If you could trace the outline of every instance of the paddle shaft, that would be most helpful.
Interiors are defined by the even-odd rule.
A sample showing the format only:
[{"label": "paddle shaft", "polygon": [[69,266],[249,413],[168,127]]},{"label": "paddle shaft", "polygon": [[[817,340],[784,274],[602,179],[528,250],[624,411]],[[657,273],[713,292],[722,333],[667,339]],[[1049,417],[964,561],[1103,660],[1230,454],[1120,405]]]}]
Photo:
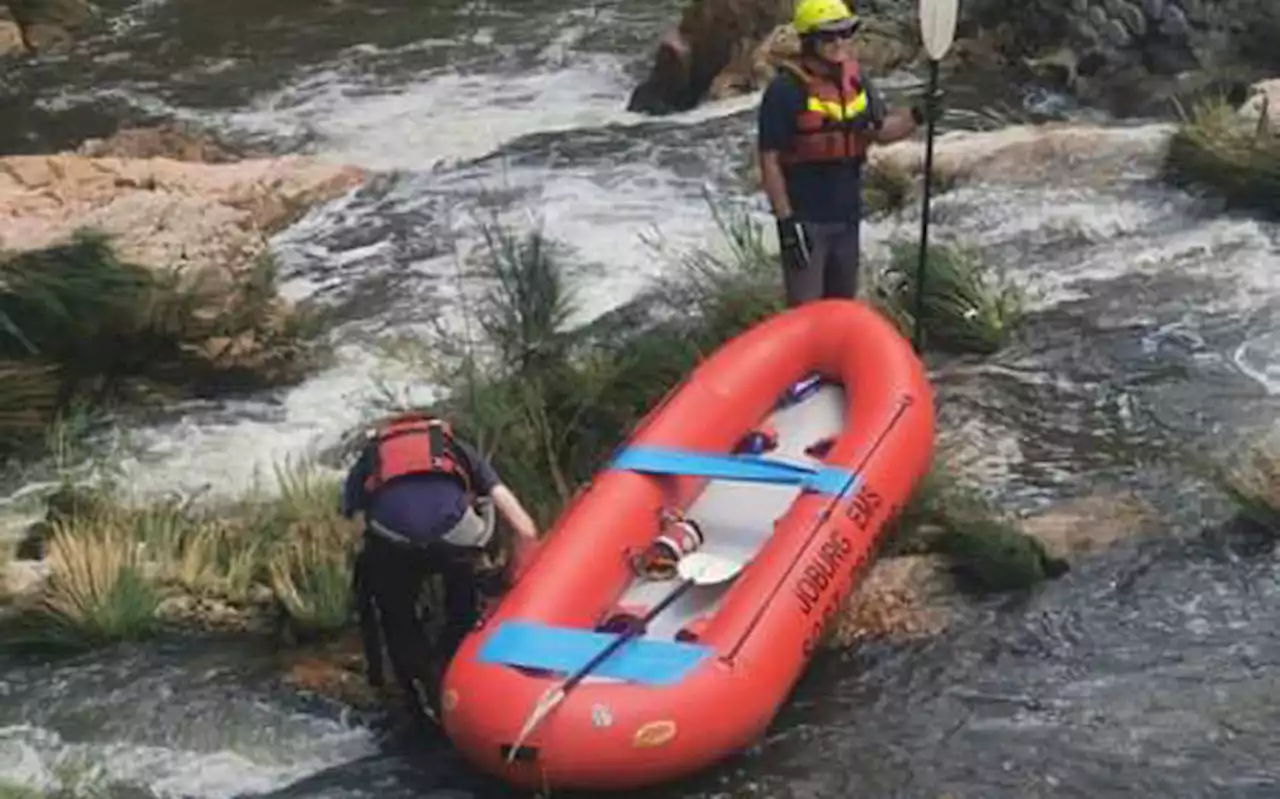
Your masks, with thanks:
[{"label": "paddle shaft", "polygon": [[923,200],[921,227],[921,241],[917,269],[914,348],[919,355],[923,350],[923,324],[926,270],[927,271],[929,225],[932,182],[936,110],[935,106],[939,80],[939,61],[931,58],[929,72],[929,89],[926,97],[927,121],[926,146],[924,169]]},{"label": "paddle shaft", "polygon": [[695,580],[685,580],[649,611],[629,630],[616,638],[561,686],[559,694],[563,695],[573,688],[592,671],[624,644],[642,633],[649,623],[678,599],[691,587],[695,584]]},{"label": "paddle shaft", "polygon": [[593,670],[626,643],[639,635],[649,623],[674,602],[696,583],[696,579],[686,579],[640,619],[632,628],[612,641],[586,664],[551,693],[535,709],[512,745],[507,758],[508,763],[512,762],[524,740],[559,703],[564,700],[568,693]]}]

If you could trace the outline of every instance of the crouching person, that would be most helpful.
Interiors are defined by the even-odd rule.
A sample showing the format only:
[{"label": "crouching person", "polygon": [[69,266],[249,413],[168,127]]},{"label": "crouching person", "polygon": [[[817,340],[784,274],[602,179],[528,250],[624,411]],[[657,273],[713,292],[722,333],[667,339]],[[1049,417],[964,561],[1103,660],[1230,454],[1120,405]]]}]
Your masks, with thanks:
[{"label": "crouching person", "polygon": [[[368,433],[368,441],[345,479],[341,511],[347,519],[362,511],[365,528],[354,577],[370,684],[381,683],[381,639],[385,642],[393,673],[404,692],[414,721],[424,722],[428,714],[438,716],[439,683],[443,670],[480,613],[475,566],[477,556],[489,547],[496,525],[476,511],[476,502],[487,500],[515,533],[517,560],[531,558],[539,535],[535,523],[515,496],[502,482],[491,464],[471,445],[455,437],[448,422],[418,411],[395,416]],[[443,629],[433,649],[419,615],[419,600],[427,578],[440,573],[444,586]]]}]

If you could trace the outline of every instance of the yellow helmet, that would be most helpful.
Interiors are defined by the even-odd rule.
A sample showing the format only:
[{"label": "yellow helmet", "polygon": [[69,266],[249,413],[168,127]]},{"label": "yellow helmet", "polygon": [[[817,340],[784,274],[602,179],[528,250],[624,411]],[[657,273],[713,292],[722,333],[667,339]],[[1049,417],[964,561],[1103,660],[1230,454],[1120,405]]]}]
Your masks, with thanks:
[{"label": "yellow helmet", "polygon": [[794,9],[793,26],[799,35],[806,35],[818,32],[849,30],[856,28],[860,21],[843,0],[798,0]]}]

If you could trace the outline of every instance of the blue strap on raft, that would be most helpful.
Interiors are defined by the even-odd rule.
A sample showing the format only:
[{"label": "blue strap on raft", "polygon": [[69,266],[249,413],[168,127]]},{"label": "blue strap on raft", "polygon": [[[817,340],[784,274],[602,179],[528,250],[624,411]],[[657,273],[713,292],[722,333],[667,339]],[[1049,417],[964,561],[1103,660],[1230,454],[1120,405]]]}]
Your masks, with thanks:
[{"label": "blue strap on raft", "polygon": [[685,475],[727,480],[785,485],[794,485],[823,494],[840,495],[855,487],[859,478],[853,470],[828,466],[812,466],[783,462],[757,455],[725,455],[655,447],[629,447],[615,457],[609,467],[654,474]]},{"label": "blue strap on raft", "polygon": [[[487,638],[478,655],[480,662],[526,667],[566,673],[576,672],[617,638],[618,634],[544,625],[535,622],[506,620]],[[648,685],[671,685],[680,682],[688,672],[714,653],[709,647],[693,644],[636,638],[623,645],[593,670],[593,675]]]},{"label": "blue strap on raft", "polygon": [[[836,467],[793,464],[754,455],[722,455],[654,447],[630,447],[615,457],[609,467],[655,474],[699,476],[716,479],[797,486],[823,494],[841,495],[856,487],[860,478],[851,470]],[[510,620],[503,622],[485,642],[477,658],[483,662],[571,673],[583,667],[618,636],[614,634]],[[696,666],[713,653],[709,647],[694,644],[637,638],[627,643],[594,670],[596,675],[647,685],[671,685],[679,682]]]}]

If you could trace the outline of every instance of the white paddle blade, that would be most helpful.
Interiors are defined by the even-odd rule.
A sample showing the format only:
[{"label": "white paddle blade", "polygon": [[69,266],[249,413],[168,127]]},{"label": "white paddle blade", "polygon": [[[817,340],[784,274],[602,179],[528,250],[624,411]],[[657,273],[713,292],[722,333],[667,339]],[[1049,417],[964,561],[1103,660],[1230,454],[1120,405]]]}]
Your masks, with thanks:
[{"label": "white paddle blade", "polygon": [[541,722],[565,697],[563,686],[553,686],[545,692],[529,716],[515,740],[511,746],[506,760],[508,764],[512,763],[518,752],[529,735]]},{"label": "white paddle blade", "polygon": [[678,572],[682,579],[691,581],[698,585],[710,585],[724,582],[732,578],[740,571],[742,564],[737,561],[707,553],[699,552],[694,552],[681,559],[678,564]]},{"label": "white paddle blade", "polygon": [[954,42],[957,24],[959,0],[920,0],[919,10],[922,39],[925,49],[932,61],[941,61]]}]

